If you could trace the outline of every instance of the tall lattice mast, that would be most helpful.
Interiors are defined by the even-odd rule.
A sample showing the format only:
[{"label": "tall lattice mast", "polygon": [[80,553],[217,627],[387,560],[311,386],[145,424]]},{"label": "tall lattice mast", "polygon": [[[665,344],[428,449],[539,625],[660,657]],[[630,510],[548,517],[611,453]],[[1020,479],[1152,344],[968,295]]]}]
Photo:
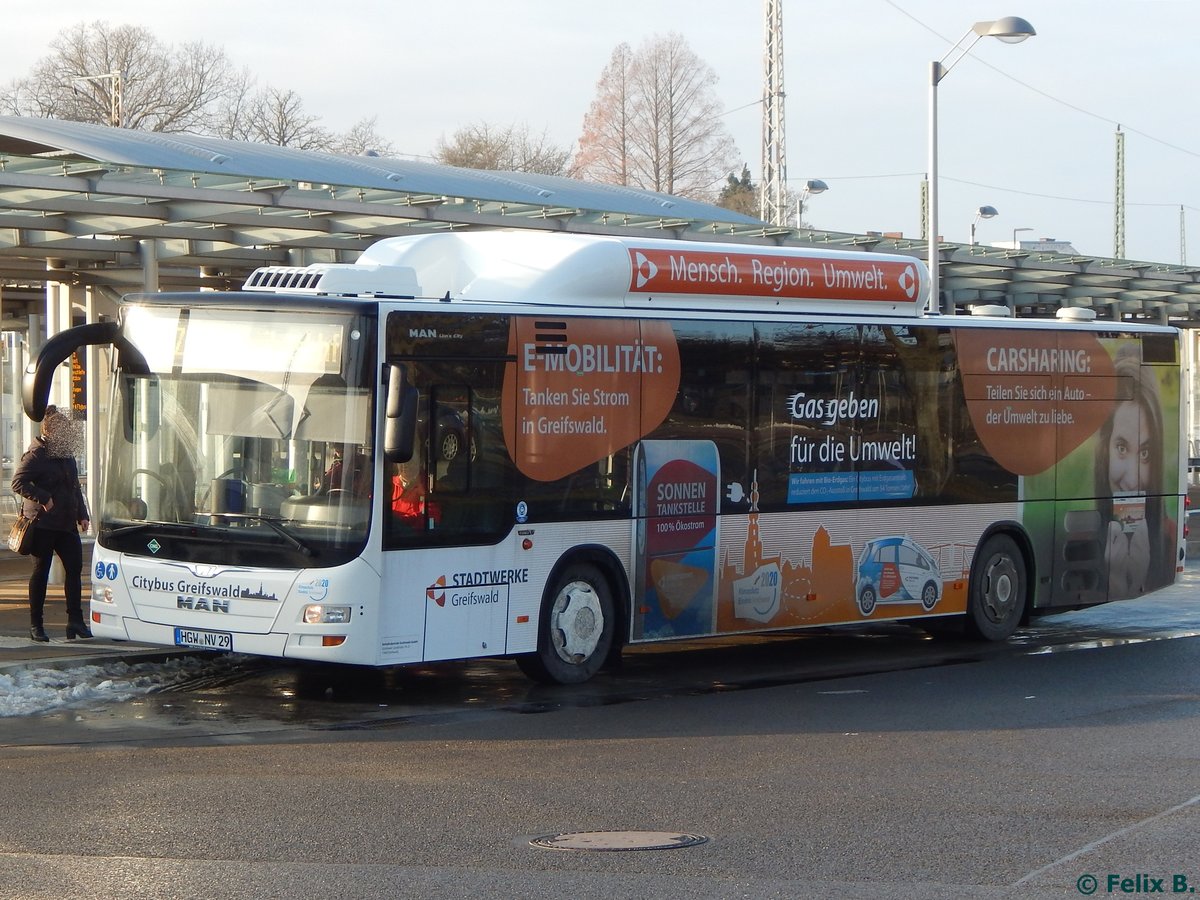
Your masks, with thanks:
[{"label": "tall lattice mast", "polygon": [[760,217],[765,221],[782,226],[787,224],[788,210],[785,139],[784,134],[784,82],[782,16],[782,0],[765,0],[764,91],[762,149],[763,156],[760,195]]},{"label": "tall lattice mast", "polygon": [[1185,224],[1185,209],[1181,203],[1179,211],[1180,249],[1180,265],[1186,265],[1186,247]]},{"label": "tall lattice mast", "polygon": [[1118,124],[1116,135],[1116,174],[1114,212],[1114,247],[1113,256],[1117,259],[1125,259],[1125,156],[1124,135]]}]

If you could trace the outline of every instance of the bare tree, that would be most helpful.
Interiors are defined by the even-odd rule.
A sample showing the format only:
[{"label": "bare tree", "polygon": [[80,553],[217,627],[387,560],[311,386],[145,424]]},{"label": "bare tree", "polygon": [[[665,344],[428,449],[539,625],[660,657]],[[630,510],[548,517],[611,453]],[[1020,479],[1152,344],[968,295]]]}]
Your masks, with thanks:
[{"label": "bare tree", "polygon": [[635,61],[630,45],[623,43],[615,48],[597,86],[597,93],[584,120],[583,130],[572,173],[604,182],[630,185],[631,121],[636,104],[632,84]]},{"label": "bare tree", "polygon": [[307,113],[297,92],[269,87],[258,89],[248,69],[244,69],[233,78],[233,84],[221,106],[213,131],[217,136],[233,140],[326,151],[349,156],[363,155],[370,151],[373,155],[386,156],[395,153],[393,145],[377,133],[375,116],[361,120],[343,134],[335,134],[321,126],[319,117]]},{"label": "bare tree", "polygon": [[435,158],[442,164],[467,168],[559,175],[565,174],[571,151],[552,144],[544,130],[540,135],[532,134],[527,125],[513,125],[506,128],[500,128],[485,122],[468,125],[456,131],[448,142],[445,138],[440,139],[434,153]]},{"label": "bare tree", "polygon": [[723,108],[713,89],[718,77],[690,48],[682,36],[674,33],[652,38],[634,54],[623,44],[617,47],[597,86],[597,94],[585,118],[574,169],[577,176],[703,199],[712,199],[737,159],[733,142],[721,119]]},{"label": "bare tree", "polygon": [[209,131],[216,108],[231,90],[234,75],[223,51],[200,42],[187,43],[178,48],[164,46],[145,27],[127,25],[113,26],[101,21],[82,23],[61,32],[51,44],[51,53],[36,63],[29,76],[16,80],[0,93],[0,106],[14,114],[101,123],[160,132]]},{"label": "bare tree", "polygon": [[10,114],[64,119],[155,131],[204,133],[232,139],[308,149],[328,150],[355,155],[371,149],[383,155],[393,152],[391,145],[376,133],[374,118],[362,120],[343,135],[335,135],[304,110],[302,99],[294,91],[271,88],[256,89],[250,69],[235,70],[221,49],[197,42],[175,47],[165,46],[145,27],[98,22],[77,24],[60,32],[51,44],[51,52],[36,63],[28,76],[18,79],[0,91],[0,111]]},{"label": "bare tree", "polygon": [[395,155],[396,151],[392,143],[379,135],[376,126],[376,117],[369,117],[359,121],[346,132],[336,137],[334,141],[333,152],[348,156],[368,155],[385,157]]},{"label": "bare tree", "polygon": [[247,140],[245,123],[250,115],[251,104],[255,97],[255,88],[256,80],[248,67],[243,67],[240,71],[233,73],[230,78],[230,84],[213,117],[211,133],[218,137],[235,140]]},{"label": "bare tree", "polygon": [[296,91],[267,87],[252,94],[240,104],[240,115],[224,122],[221,129],[222,136],[238,140],[282,146],[305,150],[333,150],[336,136],[319,124],[319,117],[305,113],[302,100]]}]

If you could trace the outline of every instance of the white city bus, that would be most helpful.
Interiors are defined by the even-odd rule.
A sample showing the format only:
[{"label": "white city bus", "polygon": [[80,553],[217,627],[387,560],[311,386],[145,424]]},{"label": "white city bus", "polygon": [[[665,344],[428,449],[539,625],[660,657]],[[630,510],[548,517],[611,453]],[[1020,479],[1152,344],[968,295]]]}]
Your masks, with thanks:
[{"label": "white city bus", "polygon": [[81,344],[113,343],[113,389],[101,478],[90,614],[97,637],[373,666],[510,655],[535,679],[583,682],[629,643],[872,621],[958,616],[974,636],[1003,640],[1032,615],[1139,595],[1172,582],[1182,562],[1179,335],[1172,328],[1083,320],[924,315],[929,283],[920,261],[906,256],[548,233],[481,231],[383,239],[353,264],[259,269],[240,292],[131,295],[115,321],[85,325],[51,338],[25,379],[25,410],[40,420],[57,365]]}]

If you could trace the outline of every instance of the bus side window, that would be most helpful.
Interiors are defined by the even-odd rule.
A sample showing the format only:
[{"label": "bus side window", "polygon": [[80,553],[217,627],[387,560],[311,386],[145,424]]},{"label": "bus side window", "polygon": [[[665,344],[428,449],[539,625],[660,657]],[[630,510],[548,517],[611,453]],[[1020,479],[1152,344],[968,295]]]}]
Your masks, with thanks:
[{"label": "bus side window", "polygon": [[473,450],[471,389],[463,385],[436,385],[431,393],[430,444],[433,463],[434,489],[441,491],[466,491],[470,485],[470,463],[474,455]]},{"label": "bus side window", "polygon": [[411,546],[415,544],[484,543],[501,539],[512,528],[514,512],[513,485],[515,470],[505,448],[500,421],[500,411],[503,362],[474,361],[469,364],[439,361],[409,363],[409,372],[420,397],[413,457],[408,463],[389,465],[386,470],[388,531],[385,545]]},{"label": "bus side window", "polygon": [[502,533],[511,523],[510,505],[505,499],[507,492],[501,461],[496,458],[497,452],[502,452],[502,445],[478,427],[483,417],[483,409],[493,405],[481,371],[482,390],[465,384],[436,384],[431,392],[429,439],[431,450],[432,497],[442,515],[438,525],[447,541],[451,535],[480,537]]}]

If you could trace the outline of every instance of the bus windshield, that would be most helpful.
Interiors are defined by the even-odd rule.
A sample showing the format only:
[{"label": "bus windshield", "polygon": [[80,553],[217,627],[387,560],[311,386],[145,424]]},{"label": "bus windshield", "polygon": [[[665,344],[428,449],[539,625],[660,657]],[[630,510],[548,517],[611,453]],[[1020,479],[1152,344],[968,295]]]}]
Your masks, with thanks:
[{"label": "bus windshield", "polygon": [[186,561],[231,564],[328,566],[343,563],[362,549],[369,527],[373,464],[373,321],[358,314],[326,311],[282,313],[276,310],[146,305],[127,307],[121,330],[127,344],[118,363],[105,466],[99,536],[100,544],[125,552]]}]

